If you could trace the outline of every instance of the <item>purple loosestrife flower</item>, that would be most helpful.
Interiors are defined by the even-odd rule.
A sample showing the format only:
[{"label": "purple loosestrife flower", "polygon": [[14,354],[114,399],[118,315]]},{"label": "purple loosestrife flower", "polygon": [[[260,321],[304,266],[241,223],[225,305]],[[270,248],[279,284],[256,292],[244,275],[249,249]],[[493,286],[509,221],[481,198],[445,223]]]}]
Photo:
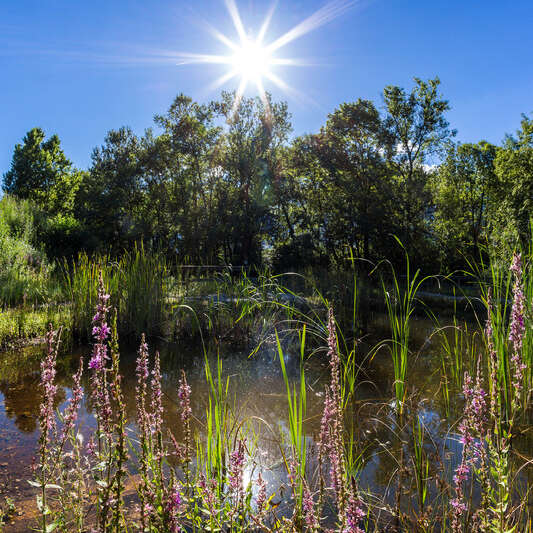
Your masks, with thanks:
[{"label": "purple loosestrife flower", "polygon": [[154,368],[151,375],[153,376],[151,384],[152,385],[151,414],[152,419],[151,430],[153,434],[157,434],[161,432],[162,426],[163,411],[162,400],[161,380],[160,359],[159,352],[156,352],[155,359]]},{"label": "purple loosestrife flower", "polygon": [[141,435],[145,438],[147,437],[148,422],[148,415],[146,409],[146,396],[147,380],[149,376],[148,361],[148,346],[145,340],[145,335],[142,333],[141,341],[136,362],[136,373],[137,379],[136,392],[137,414],[137,422],[141,431]]},{"label": "purple loosestrife flower", "polygon": [[59,336],[57,332],[53,330],[51,324],[49,330],[46,336],[47,348],[47,354],[45,358],[41,363],[41,377],[40,382],[43,393],[43,400],[40,408],[41,430],[45,439],[48,439],[48,435],[51,431],[55,432],[57,428],[54,408],[54,404],[57,392],[57,387],[55,384],[56,370],[57,348],[59,341]]},{"label": "purple loosestrife flower", "polygon": [[512,379],[512,383],[514,391],[514,402],[516,406],[519,403],[523,384],[523,372],[527,366],[523,364],[522,355],[522,349],[525,332],[525,299],[523,290],[522,269],[521,257],[520,254],[515,254],[510,269],[514,276],[513,295],[513,302],[511,315],[509,339],[512,351],[511,361],[513,372]]},{"label": "purple loosestrife flower", "polygon": [[454,533],[461,531],[467,506],[464,500],[464,484],[476,466],[476,462],[480,460],[484,454],[483,445],[486,432],[487,411],[486,400],[486,394],[481,385],[481,375],[478,363],[477,375],[475,383],[470,375],[465,371],[463,390],[465,403],[462,420],[459,427],[463,447],[461,464],[455,469],[454,482],[455,498],[450,501],[452,515],[451,526]]},{"label": "purple loosestrife flower", "polygon": [[461,434],[461,440],[467,454],[473,453],[477,456],[479,442],[475,439],[483,439],[485,432],[485,425],[487,420],[486,393],[481,386],[479,368],[475,385],[470,375],[466,372],[464,377],[463,394],[465,398],[465,405],[463,414],[463,418],[459,427]]},{"label": "purple loosestrife flower", "polygon": [[244,463],[244,440],[239,439],[237,443],[237,448],[230,454],[229,471],[229,477],[228,482],[230,488],[236,496],[239,502],[243,494],[243,485]]},{"label": "purple loosestrife flower", "polygon": [[78,372],[73,376],[74,385],[72,389],[72,395],[65,411],[64,423],[61,440],[67,438],[68,434],[73,428],[77,420],[79,408],[83,397],[83,389],[81,384],[81,380],[83,371],[83,358],[80,359]]},{"label": "purple loosestrife flower", "polygon": [[355,480],[352,480],[352,488],[348,500],[346,512],[346,528],[344,529],[344,533],[365,533],[359,526],[361,521],[366,516],[362,508],[361,502],[355,493],[356,489],[355,484]]},{"label": "purple loosestrife flower", "polygon": [[309,488],[305,485],[303,494],[302,503],[304,523],[308,530],[313,531],[318,530],[319,525],[317,519],[315,511],[315,505],[312,494],[310,493]]},{"label": "purple loosestrife flower", "polygon": [[337,408],[342,408],[341,403],[340,369],[341,363],[337,347],[336,332],[335,320],[333,310],[331,307],[328,313],[328,358],[330,362],[331,377],[331,381],[330,385],[332,393],[332,400]]},{"label": "purple loosestrife flower", "polygon": [[216,503],[216,493],[217,483],[215,479],[211,479],[208,481],[206,481],[205,474],[201,473],[198,480],[198,485],[201,490],[203,494],[204,501],[205,501],[209,510],[212,515],[216,515],[217,512],[215,507]]},{"label": "purple loosestrife flower", "polygon": [[327,446],[329,450],[330,468],[330,474],[332,486],[336,497],[337,506],[340,522],[344,524],[345,500],[345,490],[344,486],[345,470],[343,450],[344,429],[343,420],[343,412],[340,377],[341,369],[341,363],[337,346],[335,320],[332,307],[328,314],[328,357],[330,361],[331,378],[330,389],[331,408],[330,429],[328,436],[329,442]]},{"label": "purple loosestrife flower", "polygon": [[257,483],[258,491],[256,501],[257,513],[259,521],[263,520],[266,509],[266,503],[267,499],[266,490],[266,483],[260,471],[257,479]]},{"label": "purple loosestrife flower", "polygon": [[489,357],[490,371],[490,387],[491,395],[490,412],[495,419],[497,414],[496,412],[499,401],[500,390],[498,372],[498,359],[494,345],[492,321],[492,291],[490,287],[487,296],[487,319],[485,327],[485,335],[487,343],[487,348]]},{"label": "purple loosestrife flower", "polygon": [[184,423],[189,420],[192,413],[190,403],[191,389],[187,382],[185,373],[182,369],[182,376],[179,381],[178,396],[180,405],[181,413],[181,418]]},{"label": "purple loosestrife flower", "polygon": [[92,356],[89,362],[89,369],[100,370],[105,367],[105,362],[108,358],[106,341],[109,335],[110,329],[107,325],[107,317],[109,309],[108,304],[110,296],[105,291],[102,274],[100,271],[98,294],[98,302],[95,314],[93,318],[93,328],[92,333],[95,341]]},{"label": "purple loosestrife flower", "polygon": [[180,491],[179,490],[178,483],[174,482],[168,495],[166,506],[166,512],[168,513],[169,521],[169,533],[178,533],[181,531],[181,527],[179,523],[179,516],[182,510],[182,505],[183,503]]},{"label": "purple loosestrife flower", "polygon": [[324,484],[322,469],[325,464],[329,462],[331,486],[335,495],[340,524],[344,524],[345,518],[346,491],[344,486],[345,478],[345,468],[343,444],[344,433],[343,412],[341,389],[341,362],[337,346],[335,322],[333,311],[330,307],[328,314],[328,356],[330,364],[331,380],[325,391],[324,407],[318,444],[319,454],[320,495],[319,500],[319,508],[321,504]]},{"label": "purple loosestrife flower", "polygon": [[149,416],[146,410],[147,379],[149,375],[148,364],[148,346],[145,339],[145,335],[143,333],[141,340],[136,363],[136,373],[137,377],[136,394],[136,418],[139,429],[140,449],[140,462],[141,480],[139,486],[140,514],[141,530],[144,531],[147,525],[147,521],[153,509],[149,502],[153,501],[148,483],[149,475],[148,471],[149,469],[147,453],[149,444]]},{"label": "purple loosestrife flower", "polygon": [[[181,372],[182,376],[179,382],[178,395],[181,412],[181,416],[184,426],[184,437],[183,458],[183,462],[187,465],[190,461],[192,456],[192,447],[191,434],[190,421],[192,414],[192,410],[190,405],[191,389],[187,382],[185,372],[182,368]],[[186,471],[186,476],[188,476],[188,467]]]}]

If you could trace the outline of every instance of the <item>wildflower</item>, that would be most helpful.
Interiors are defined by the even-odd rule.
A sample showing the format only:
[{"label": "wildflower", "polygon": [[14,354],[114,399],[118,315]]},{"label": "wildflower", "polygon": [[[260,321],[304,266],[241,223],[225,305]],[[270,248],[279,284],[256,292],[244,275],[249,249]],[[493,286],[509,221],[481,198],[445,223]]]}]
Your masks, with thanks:
[{"label": "wildflower", "polygon": [[59,336],[57,332],[53,330],[51,324],[49,330],[46,336],[47,348],[47,354],[45,358],[41,363],[41,377],[40,381],[43,392],[43,400],[40,410],[41,430],[46,439],[50,431],[56,431],[56,423],[54,409],[54,404],[57,391],[57,387],[55,384],[56,370],[57,348],[59,341]]},{"label": "wildflower", "polygon": [[462,484],[467,479],[469,474],[470,474],[470,470],[469,466],[462,462],[457,468],[455,472],[455,474],[453,478],[455,484],[458,485]]},{"label": "wildflower", "polygon": [[230,454],[229,473],[229,485],[231,489],[236,495],[238,500],[242,496],[243,488],[244,455],[244,441],[239,439],[237,444],[237,448]]},{"label": "wildflower", "polygon": [[330,362],[331,377],[331,381],[330,385],[332,393],[332,399],[335,405],[336,406],[340,406],[341,397],[340,376],[340,368],[341,364],[339,354],[337,349],[336,332],[335,322],[333,310],[331,307],[328,313],[328,358]]},{"label": "wildflower", "polygon": [[320,435],[318,444],[319,452],[319,464],[321,480],[321,500],[323,483],[322,468],[326,460],[329,461],[331,486],[335,495],[340,523],[343,524],[345,520],[345,501],[346,497],[344,483],[345,475],[345,467],[343,451],[343,412],[340,377],[341,363],[337,347],[335,324],[333,311],[330,307],[328,314],[328,354],[331,375],[330,384],[326,387],[323,413],[321,423]]},{"label": "wildflower", "polygon": [[182,421],[185,422],[190,419],[192,412],[190,404],[191,389],[187,382],[185,373],[182,369],[182,376],[179,382],[178,395],[179,400],[180,404]]},{"label": "wildflower", "polygon": [[487,346],[489,358],[490,372],[490,384],[491,398],[490,411],[493,417],[496,417],[496,413],[497,403],[500,393],[498,373],[498,360],[493,339],[492,314],[492,293],[491,288],[489,288],[487,298],[487,319],[485,327],[485,335],[487,342]]},{"label": "wildflower", "polygon": [[302,504],[304,520],[306,527],[310,530],[315,532],[318,528],[318,522],[316,517],[314,500],[307,486],[305,486],[303,494]]},{"label": "wildflower", "polygon": [[463,446],[461,464],[455,469],[454,482],[455,498],[450,501],[452,515],[451,528],[454,533],[460,532],[467,506],[464,499],[464,485],[479,460],[483,461],[485,453],[483,446],[484,438],[486,431],[485,427],[486,421],[486,394],[481,385],[481,373],[478,363],[477,375],[475,383],[467,371],[464,377],[463,392],[465,399],[463,418],[459,427]]},{"label": "wildflower", "polygon": [[200,473],[198,481],[198,484],[203,494],[204,499],[210,512],[213,516],[216,512],[215,506],[216,502],[216,491],[217,483],[215,479],[211,479],[207,482],[204,474]]},{"label": "wildflower", "polygon": [[361,505],[361,501],[356,497],[355,490],[355,480],[352,480],[352,489],[349,496],[347,505],[346,514],[346,524],[347,526],[344,531],[346,533],[365,533],[359,526],[360,522],[365,516],[364,512]]},{"label": "wildflower", "polygon": [[166,506],[166,510],[168,514],[169,520],[169,533],[177,533],[181,531],[181,528],[179,524],[179,514],[181,513],[182,501],[181,493],[180,493],[178,485],[174,482],[173,486],[169,493]]},{"label": "wildflower", "polygon": [[68,433],[74,426],[77,420],[79,407],[83,396],[83,389],[81,385],[81,380],[83,369],[83,358],[80,358],[79,369],[73,378],[74,384],[72,390],[72,395],[65,411],[64,422],[64,426],[62,432],[62,440],[67,437]]},{"label": "wildflower", "polygon": [[520,254],[514,254],[510,269],[514,276],[513,295],[513,302],[511,314],[509,338],[512,350],[511,361],[513,370],[512,383],[515,394],[514,399],[515,404],[519,403],[521,393],[523,384],[523,372],[526,367],[522,360],[522,348],[525,331],[525,300],[522,282],[522,267]]},{"label": "wildflower", "polygon": [[151,430],[153,434],[160,433],[162,426],[163,409],[162,402],[161,380],[160,359],[159,352],[156,352],[154,367],[152,374],[153,378],[151,383],[152,387],[151,413],[152,419]]},{"label": "wildflower", "polygon": [[[192,410],[190,405],[191,389],[187,382],[184,370],[182,370],[182,375],[179,382],[178,395],[181,412],[181,416],[184,426],[184,445],[182,448],[182,456],[183,462],[187,464],[191,460],[192,454],[192,444],[190,424],[190,419],[192,414]],[[186,476],[188,476],[188,468],[186,471]]]},{"label": "wildflower", "polygon": [[100,271],[97,311],[93,318],[93,326],[92,333],[95,341],[92,356],[89,362],[89,368],[97,371],[103,369],[105,362],[108,358],[106,341],[110,333],[110,329],[107,324],[107,315],[109,310],[108,303],[110,296],[105,291],[102,274]]},{"label": "wildflower", "polygon": [[266,483],[262,476],[260,471],[258,476],[257,481],[258,492],[256,501],[257,511],[258,516],[259,520],[262,520],[266,509],[266,502],[267,498],[266,493]]}]

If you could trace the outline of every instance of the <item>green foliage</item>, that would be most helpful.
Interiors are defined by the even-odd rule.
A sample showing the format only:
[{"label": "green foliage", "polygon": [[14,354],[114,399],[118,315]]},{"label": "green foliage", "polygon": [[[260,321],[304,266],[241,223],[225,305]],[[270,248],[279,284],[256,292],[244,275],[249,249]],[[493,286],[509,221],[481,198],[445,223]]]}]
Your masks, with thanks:
[{"label": "green foliage", "polygon": [[50,268],[43,254],[32,246],[35,234],[33,207],[30,202],[25,200],[21,201],[6,195],[0,201],[0,306],[11,306],[26,303],[41,303],[46,299],[48,291],[48,281]]},{"label": "green foliage", "polygon": [[59,137],[55,134],[45,141],[45,132],[40,128],[33,128],[24,136],[23,143],[15,145],[11,168],[4,176],[4,191],[19,198],[30,199],[50,213],[58,213],[64,211],[72,210],[74,198],[81,179],[82,173],[73,171],[71,162],[67,159],[60,145]]},{"label": "green foliage", "polygon": [[486,248],[505,257],[519,242],[524,246],[528,243],[533,193],[533,121],[525,115],[516,137],[508,137],[501,148],[482,141],[476,144],[450,144],[455,131],[451,130],[446,117],[451,105],[439,92],[440,79],[415,80],[410,90],[392,85],[383,88],[383,110],[367,99],[339,104],[317,133],[290,139],[291,125],[287,104],[267,98],[239,98],[233,93],[222,93],[220,97],[203,105],[180,93],[165,113],[154,117],[156,129],[137,136],[128,126],[109,131],[102,145],[94,150],[89,171],[76,171],[63,152],[57,134],[46,139],[43,130],[34,127],[15,148],[11,168],[4,175],[4,189],[8,194],[33,201],[35,222],[31,243],[51,259],[76,256],[80,252],[119,255],[141,241],[150,249],[189,264],[271,266],[278,271],[350,264],[350,250],[365,262],[358,262],[359,269],[371,271],[370,264],[386,258],[399,270],[405,265],[391,235],[398,236],[423,272],[463,268]]},{"label": "green foliage", "polygon": [[106,255],[90,257],[83,253],[73,264],[65,263],[64,268],[65,282],[67,297],[72,309],[72,328],[73,334],[86,341],[90,340],[92,334],[90,327],[96,301],[99,282],[99,276],[101,271],[106,285],[113,295],[112,305],[116,307],[120,321],[120,334],[127,337],[138,336],[143,332],[150,336],[163,334],[169,315],[167,310],[168,286],[168,269],[165,259],[158,254],[145,252],[144,246],[137,246],[132,251],[126,252],[116,262]]},{"label": "green foliage", "polygon": [[517,133],[517,137],[508,136],[502,148],[498,152],[495,162],[495,171],[497,178],[496,200],[498,204],[498,209],[495,214],[492,230],[493,232],[492,238],[496,249],[508,251],[516,246],[517,241],[525,248],[529,247],[531,234],[530,230],[531,218],[533,210],[533,120],[524,115],[521,122],[521,128]]},{"label": "green foliage", "polygon": [[483,141],[477,144],[450,145],[445,159],[433,176],[432,183],[434,193],[435,213],[434,228],[441,252],[442,262],[446,262],[448,267],[455,268],[464,264],[464,256],[477,260],[484,246],[488,243],[489,233],[489,224],[496,208],[495,201],[496,178],[494,164],[498,149],[489,143]]}]

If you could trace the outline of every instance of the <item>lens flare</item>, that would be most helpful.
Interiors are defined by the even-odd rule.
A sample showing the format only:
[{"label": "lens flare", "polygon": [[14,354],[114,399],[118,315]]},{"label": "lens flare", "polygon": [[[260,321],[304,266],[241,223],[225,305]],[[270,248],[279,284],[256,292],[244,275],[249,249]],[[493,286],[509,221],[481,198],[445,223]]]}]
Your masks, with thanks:
[{"label": "lens flare", "polygon": [[243,77],[256,83],[270,73],[270,69],[273,61],[271,55],[266,48],[257,42],[246,40],[236,51],[231,60],[234,70]]},{"label": "lens flare", "polygon": [[240,77],[233,107],[235,111],[250,81],[254,84],[263,102],[267,103],[266,93],[264,87],[264,79],[268,80],[285,92],[298,96],[299,92],[294,89],[274,71],[276,66],[305,66],[311,63],[289,58],[281,58],[274,55],[280,48],[338,17],[355,4],[355,0],[335,0],[328,3],[281,36],[267,44],[263,44],[276,4],[272,4],[255,39],[246,33],[238,8],[234,0],[224,0],[238,36],[238,41],[234,42],[218,30],[209,26],[208,29],[213,36],[230,49],[229,55],[221,55],[190,53],[175,53],[176,57],[181,58],[178,64],[207,63],[228,65],[229,71],[217,79],[208,89],[215,90],[235,77]]}]

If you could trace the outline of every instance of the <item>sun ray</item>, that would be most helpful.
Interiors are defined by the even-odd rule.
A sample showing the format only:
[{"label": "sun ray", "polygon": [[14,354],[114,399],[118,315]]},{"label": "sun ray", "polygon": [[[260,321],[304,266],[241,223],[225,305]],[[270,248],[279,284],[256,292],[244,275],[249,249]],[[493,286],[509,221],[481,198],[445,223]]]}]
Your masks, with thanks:
[{"label": "sun ray", "polygon": [[207,92],[216,90],[217,89],[222,86],[230,80],[238,75],[238,72],[235,70],[230,70],[229,72],[224,74],[218,78],[207,88]]},{"label": "sun ray", "polygon": [[264,106],[267,119],[270,121],[271,117],[271,110],[270,106],[262,80],[258,80],[257,82],[257,86],[260,98]]},{"label": "sun ray", "polygon": [[342,14],[359,0],[332,0],[317,11],[269,44],[263,44],[269,28],[278,0],[273,0],[256,36],[247,35],[235,0],[224,0],[228,12],[238,35],[238,41],[234,41],[206,22],[207,31],[230,50],[228,55],[192,53],[174,53],[168,57],[178,60],[180,65],[193,64],[224,64],[229,66],[229,71],[216,79],[207,89],[212,90],[219,88],[235,77],[240,77],[231,111],[230,117],[234,116],[238,109],[241,100],[249,84],[254,83],[258,94],[265,106],[266,112],[271,113],[264,83],[267,79],[274,85],[299,100],[318,105],[314,101],[293,88],[272,69],[276,67],[309,66],[316,64],[302,59],[276,57],[275,52],[292,41],[331,21]]},{"label": "sun ray", "polygon": [[231,57],[219,55],[204,54],[188,53],[176,53],[176,58],[181,58],[181,61],[178,62],[178,65],[183,65],[197,63],[227,64],[229,64],[232,62]]},{"label": "sun ray", "polygon": [[277,0],[275,0],[271,5],[271,6],[260,29],[257,37],[257,41],[258,43],[262,43],[267,31],[271,21],[272,17],[277,5]]},{"label": "sun ray", "polygon": [[235,94],[235,97],[230,115],[230,119],[232,120],[238,110],[241,100],[246,89],[248,83],[248,79],[243,76]]},{"label": "sun ray", "polygon": [[209,24],[206,23],[206,26],[209,32],[210,33],[221,42],[227,46],[229,48],[235,51],[239,50],[239,46],[232,41],[225,35],[215,28]]},{"label": "sun ray", "polygon": [[271,72],[265,74],[265,76],[279,88],[283,90],[286,93],[290,95],[297,100],[303,103],[307,103],[316,106],[318,105],[316,101],[291,86],[279,77]]},{"label": "sun ray", "polygon": [[239,36],[242,44],[246,41],[247,37],[239,12],[234,0],[226,0],[226,6],[229,12]]},{"label": "sun ray", "polygon": [[290,42],[329,22],[343,13],[352,6],[356,2],[343,0],[330,2],[280,37],[267,47],[272,52],[284,46]]}]

